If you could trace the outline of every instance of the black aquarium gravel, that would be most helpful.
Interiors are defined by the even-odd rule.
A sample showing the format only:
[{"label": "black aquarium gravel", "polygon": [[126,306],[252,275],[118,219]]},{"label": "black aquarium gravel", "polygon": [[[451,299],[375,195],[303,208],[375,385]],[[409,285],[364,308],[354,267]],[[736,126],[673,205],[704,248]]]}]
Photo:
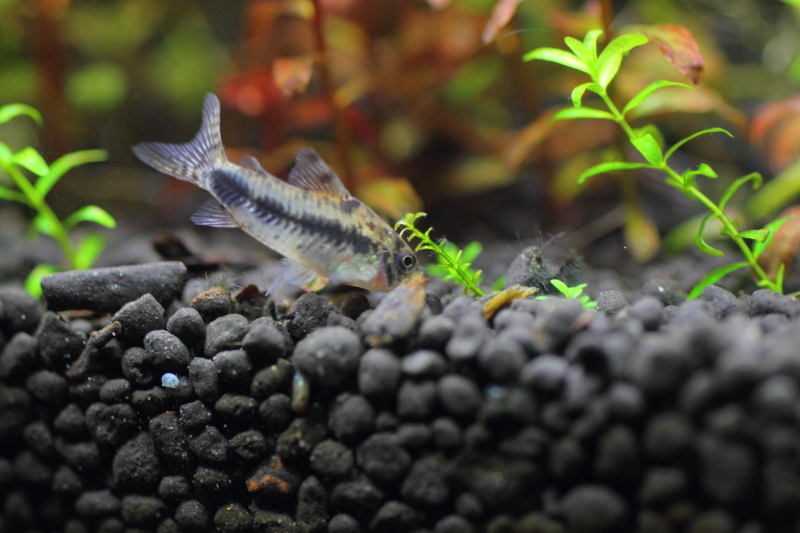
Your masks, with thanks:
[{"label": "black aquarium gravel", "polygon": [[[351,295],[339,307],[319,295],[303,295],[291,306],[244,307],[224,288],[214,288],[183,304],[178,302],[184,270],[173,263],[72,275],[59,290],[47,282],[48,312],[18,288],[0,288],[0,532],[85,532],[422,533],[600,533],[604,532],[789,533],[800,529],[800,303],[766,290],[738,298],[720,287],[707,287],[700,299],[687,302],[679,284],[664,278],[650,279],[634,297],[611,291],[598,295],[598,311],[564,299],[518,299],[487,320],[480,304],[462,296],[429,293],[404,311],[401,293],[374,311],[362,294]],[[125,302],[113,291],[101,291],[92,280],[121,274],[125,281]],[[71,312],[89,308],[109,316]]]}]

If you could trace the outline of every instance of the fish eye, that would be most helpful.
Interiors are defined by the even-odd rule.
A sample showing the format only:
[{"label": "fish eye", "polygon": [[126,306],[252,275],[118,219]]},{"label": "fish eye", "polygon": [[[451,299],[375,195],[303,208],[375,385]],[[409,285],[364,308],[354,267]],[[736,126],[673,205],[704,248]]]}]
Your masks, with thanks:
[{"label": "fish eye", "polygon": [[404,273],[410,272],[416,265],[416,258],[412,253],[404,252],[398,256],[397,260],[397,264],[400,270]]}]

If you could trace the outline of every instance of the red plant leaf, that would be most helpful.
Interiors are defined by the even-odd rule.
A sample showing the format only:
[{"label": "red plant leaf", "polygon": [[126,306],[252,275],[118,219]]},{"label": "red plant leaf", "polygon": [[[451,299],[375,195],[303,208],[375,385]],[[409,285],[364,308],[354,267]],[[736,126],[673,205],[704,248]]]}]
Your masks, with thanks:
[{"label": "red plant leaf", "polygon": [[760,146],[767,151],[767,159],[771,169],[777,173],[796,161],[800,155],[800,94],[782,100],[765,104],[759,107],[756,111],[751,122],[749,135],[752,143]]},{"label": "red plant leaf", "polygon": [[272,74],[274,82],[284,96],[288,98],[303,93],[307,87],[313,72],[313,59],[308,55],[293,57],[277,57],[273,60],[272,67]]},{"label": "red plant leaf", "polygon": [[642,33],[651,40],[657,43],[663,55],[672,66],[691,80],[693,84],[697,85],[704,74],[704,59],[692,34],[687,28],[679,25],[664,23],[666,24],[642,25],[630,25],[622,28],[619,33],[631,33],[635,32]]},{"label": "red plant leaf", "polygon": [[498,0],[493,9],[491,17],[484,30],[482,37],[483,44],[487,44],[494,40],[498,33],[511,19],[515,13],[517,7],[521,0]]}]

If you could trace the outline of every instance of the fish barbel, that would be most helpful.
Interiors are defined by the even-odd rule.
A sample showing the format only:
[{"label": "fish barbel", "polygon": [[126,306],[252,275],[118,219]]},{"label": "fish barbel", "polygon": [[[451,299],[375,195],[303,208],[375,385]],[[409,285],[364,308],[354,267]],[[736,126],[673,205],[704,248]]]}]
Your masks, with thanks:
[{"label": "fish barbel", "polygon": [[303,148],[298,153],[287,183],[266,172],[254,157],[247,155],[237,164],[230,162],[225,155],[220,135],[220,105],[216,95],[208,94],[204,102],[201,128],[194,140],[186,144],[142,143],[132,148],[138,158],[158,171],[192,183],[208,191],[215,198],[203,204],[191,218],[196,224],[221,228],[239,227],[265,245],[285,257],[281,278],[299,285],[320,287],[329,281],[386,293],[407,279],[417,270],[417,259],[410,247],[372,210],[349,193],[338,177],[313,149]]}]

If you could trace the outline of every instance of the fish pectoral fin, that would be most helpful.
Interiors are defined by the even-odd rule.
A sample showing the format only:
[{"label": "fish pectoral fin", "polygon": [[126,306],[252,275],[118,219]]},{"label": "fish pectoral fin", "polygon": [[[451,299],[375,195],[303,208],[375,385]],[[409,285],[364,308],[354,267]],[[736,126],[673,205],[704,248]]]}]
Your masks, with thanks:
[{"label": "fish pectoral fin", "polygon": [[191,220],[198,225],[220,228],[235,228],[239,226],[228,211],[216,200],[208,200],[199,207],[191,217]]},{"label": "fish pectoral fin", "polygon": [[339,178],[315,150],[305,147],[300,149],[296,155],[296,163],[289,175],[288,182],[293,185],[304,189],[328,192],[349,199],[351,195]]},{"label": "fish pectoral fin", "polygon": [[281,259],[282,269],[279,279],[300,287],[307,292],[315,292],[323,288],[328,283],[328,279],[307,266],[301,263],[288,258]]},{"label": "fish pectoral fin", "polygon": [[254,157],[250,155],[244,155],[238,164],[242,167],[251,170],[264,177],[268,177],[270,175],[261,166],[258,160]]},{"label": "fish pectoral fin", "polygon": [[355,262],[347,261],[340,264],[336,269],[335,273],[331,276],[331,280],[336,283],[343,283],[348,284],[372,282],[377,276],[379,268],[375,265],[353,263]]}]

